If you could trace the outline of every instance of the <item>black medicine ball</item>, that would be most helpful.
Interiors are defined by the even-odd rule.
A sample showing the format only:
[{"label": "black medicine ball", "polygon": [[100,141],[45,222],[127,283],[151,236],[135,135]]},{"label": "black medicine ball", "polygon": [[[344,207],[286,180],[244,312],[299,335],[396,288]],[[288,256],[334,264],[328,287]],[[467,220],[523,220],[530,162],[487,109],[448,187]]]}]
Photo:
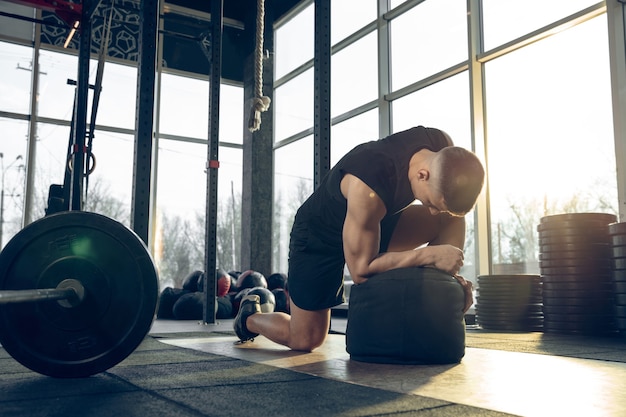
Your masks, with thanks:
[{"label": "black medicine ball", "polygon": [[268,287],[267,281],[264,275],[257,271],[251,270],[247,270],[240,275],[237,280],[237,288],[240,290],[247,288],[261,287],[266,288]]},{"label": "black medicine ball", "polygon": [[281,312],[289,314],[289,302],[288,298],[287,293],[284,289],[280,288],[276,288],[271,291],[274,295],[276,304],[275,309],[276,312]]},{"label": "black medicine ball", "polygon": [[268,278],[267,276],[268,288],[271,291],[278,288],[283,289],[285,288],[287,281],[287,275],[283,273],[277,273],[279,272],[271,274]]},{"label": "black medicine ball", "polygon": [[276,304],[275,295],[271,291],[266,288],[260,287],[256,287],[249,290],[248,295],[258,295],[260,298],[261,311],[264,313],[273,312],[275,311]]},{"label": "black medicine ball", "polygon": [[159,297],[159,302],[157,312],[157,318],[162,319],[174,319],[175,317],[173,313],[173,307],[180,297],[190,292],[188,290],[176,288],[166,287],[161,293]]},{"label": "black medicine ball", "polygon": [[203,271],[197,270],[192,272],[185,277],[183,281],[182,288],[188,291],[193,292],[199,291],[198,286],[198,280],[203,276]]}]

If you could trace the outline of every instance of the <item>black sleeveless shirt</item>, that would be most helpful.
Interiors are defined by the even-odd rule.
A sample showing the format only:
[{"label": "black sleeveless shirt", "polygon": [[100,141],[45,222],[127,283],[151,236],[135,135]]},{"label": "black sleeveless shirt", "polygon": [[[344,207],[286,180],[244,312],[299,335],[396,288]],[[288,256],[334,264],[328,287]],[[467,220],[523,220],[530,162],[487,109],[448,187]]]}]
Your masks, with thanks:
[{"label": "black sleeveless shirt", "polygon": [[408,170],[411,157],[420,150],[427,149],[436,152],[450,145],[440,130],[419,126],[384,138],[359,145],[345,155],[324,178],[320,186],[301,206],[296,216],[296,222],[305,221],[308,225],[309,232],[314,233],[333,250],[343,250],[342,239],[342,230],[347,210],[347,202],[340,190],[340,183],[345,174],[353,174],[374,190],[384,203],[387,212],[381,223],[381,252],[385,251],[400,212],[415,200],[408,178]]}]

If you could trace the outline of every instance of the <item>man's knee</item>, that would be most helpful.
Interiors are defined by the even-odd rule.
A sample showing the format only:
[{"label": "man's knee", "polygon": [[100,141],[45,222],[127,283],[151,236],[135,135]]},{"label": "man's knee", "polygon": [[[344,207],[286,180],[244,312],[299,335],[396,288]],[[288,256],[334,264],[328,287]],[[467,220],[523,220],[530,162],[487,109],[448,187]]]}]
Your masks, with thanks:
[{"label": "man's knee", "polygon": [[311,311],[301,309],[292,303],[289,341],[288,345],[291,349],[301,351],[311,351],[317,348],[323,344],[327,336],[330,324],[330,309]]},{"label": "man's knee", "polygon": [[289,348],[293,350],[299,351],[310,352],[319,347],[324,343],[326,336],[327,332],[323,332],[320,334],[303,334],[291,335],[289,342]]}]

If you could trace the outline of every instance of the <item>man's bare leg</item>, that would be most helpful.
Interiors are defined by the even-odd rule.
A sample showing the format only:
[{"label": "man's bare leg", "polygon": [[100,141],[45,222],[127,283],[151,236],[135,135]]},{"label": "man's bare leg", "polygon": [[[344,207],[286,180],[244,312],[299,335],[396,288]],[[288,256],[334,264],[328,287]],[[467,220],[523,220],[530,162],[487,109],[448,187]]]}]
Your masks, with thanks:
[{"label": "man's bare leg", "polygon": [[301,309],[292,302],[290,309],[290,315],[283,313],[260,313],[254,314],[248,317],[246,323],[247,329],[251,332],[260,334],[276,343],[286,346],[294,350],[305,351],[311,351],[323,344],[328,333],[330,325],[330,309],[311,311]]}]

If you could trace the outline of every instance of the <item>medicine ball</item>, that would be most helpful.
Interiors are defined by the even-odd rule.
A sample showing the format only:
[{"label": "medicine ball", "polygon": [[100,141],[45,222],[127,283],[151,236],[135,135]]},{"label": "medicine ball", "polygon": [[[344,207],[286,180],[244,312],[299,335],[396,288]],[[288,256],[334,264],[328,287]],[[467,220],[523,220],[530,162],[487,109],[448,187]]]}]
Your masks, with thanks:
[{"label": "medicine ball", "polygon": [[198,279],[203,275],[203,271],[197,270],[196,270],[187,275],[184,279],[182,284],[182,288],[191,292],[202,291],[198,289]]},{"label": "medicine ball", "polygon": [[175,317],[173,313],[173,307],[179,298],[185,294],[189,294],[188,290],[177,288],[166,287],[160,294],[157,312],[157,318],[162,319],[174,319]]},{"label": "medicine ball", "polygon": [[268,277],[267,276],[268,288],[271,291],[278,288],[283,289],[285,288],[287,281],[287,276],[286,274],[277,272],[272,274]]},{"label": "medicine ball", "polygon": [[280,288],[276,288],[271,291],[275,297],[276,304],[275,311],[277,312],[281,312],[289,314],[289,302],[287,293],[284,289]]},{"label": "medicine ball", "polygon": [[176,302],[173,307],[173,313],[175,318],[179,320],[199,320],[203,318],[204,302],[204,294],[200,292],[193,292],[181,296]]},{"label": "medicine ball", "polygon": [[271,291],[266,288],[262,287],[253,287],[246,295],[258,295],[260,298],[261,311],[264,313],[273,312],[275,311],[276,304],[275,295]]},{"label": "medicine ball", "polygon": [[257,271],[251,270],[247,270],[240,275],[237,280],[237,286],[238,290],[241,290],[247,288],[261,287],[266,288],[268,287],[266,279],[264,275]]},{"label": "medicine ball", "polygon": [[233,318],[233,306],[231,300],[229,296],[225,296],[221,297],[218,297],[216,301],[217,301],[217,305],[216,318],[219,319],[228,319]]},{"label": "medicine ball", "polygon": [[216,272],[217,286],[217,296],[222,297],[226,295],[229,291],[231,287],[231,277],[224,269],[218,268]]},{"label": "medicine ball", "polygon": [[[202,320],[204,313],[204,293],[200,292],[186,293],[177,300],[172,309],[174,318],[181,320]],[[229,297],[216,297],[215,310],[216,319],[225,319],[232,318],[232,306]]]}]

